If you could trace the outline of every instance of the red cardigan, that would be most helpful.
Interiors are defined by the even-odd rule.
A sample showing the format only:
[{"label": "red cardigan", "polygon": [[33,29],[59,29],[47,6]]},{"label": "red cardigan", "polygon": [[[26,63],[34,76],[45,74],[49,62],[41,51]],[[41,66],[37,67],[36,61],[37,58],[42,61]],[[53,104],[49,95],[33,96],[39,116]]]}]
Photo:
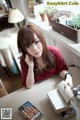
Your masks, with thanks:
[{"label": "red cardigan", "polygon": [[[53,75],[58,74],[62,71],[64,70],[68,70],[68,67],[63,58],[59,50],[57,50],[59,49],[53,46],[49,46],[48,48],[55,57],[56,59],[56,68],[54,68],[51,70],[45,70],[38,75],[34,75],[35,77],[35,82],[42,80],[44,80],[52,76]],[[23,55],[20,60],[21,68],[22,78],[23,76],[22,83],[25,87],[26,85],[26,79],[28,71],[28,67],[25,61]]]}]

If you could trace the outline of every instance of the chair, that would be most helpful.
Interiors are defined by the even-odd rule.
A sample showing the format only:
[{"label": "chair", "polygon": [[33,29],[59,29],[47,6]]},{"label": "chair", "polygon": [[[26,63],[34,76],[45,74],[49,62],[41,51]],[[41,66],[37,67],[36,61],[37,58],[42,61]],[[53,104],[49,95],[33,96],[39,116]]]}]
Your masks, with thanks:
[{"label": "chair", "polygon": [[2,53],[0,49],[0,77],[5,74],[3,73],[6,73],[9,77],[9,74],[6,68],[6,64],[4,60],[3,54]]},{"label": "chair", "polygon": [[15,61],[19,69],[19,71],[21,71],[20,60],[20,56],[23,54],[19,53],[19,52],[16,44],[12,45],[9,45],[13,58]]},{"label": "chair", "polygon": [[0,97],[2,97],[8,94],[0,78]]}]

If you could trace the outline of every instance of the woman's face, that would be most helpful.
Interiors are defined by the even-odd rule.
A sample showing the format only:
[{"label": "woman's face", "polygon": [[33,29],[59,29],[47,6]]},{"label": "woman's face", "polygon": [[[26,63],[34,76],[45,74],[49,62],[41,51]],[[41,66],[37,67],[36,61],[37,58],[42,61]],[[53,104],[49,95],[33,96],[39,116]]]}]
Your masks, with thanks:
[{"label": "woman's face", "polygon": [[35,33],[34,36],[35,42],[30,45],[30,46],[26,48],[27,52],[32,56],[36,58],[41,57],[43,51],[43,47],[42,44],[39,39],[36,35]]}]

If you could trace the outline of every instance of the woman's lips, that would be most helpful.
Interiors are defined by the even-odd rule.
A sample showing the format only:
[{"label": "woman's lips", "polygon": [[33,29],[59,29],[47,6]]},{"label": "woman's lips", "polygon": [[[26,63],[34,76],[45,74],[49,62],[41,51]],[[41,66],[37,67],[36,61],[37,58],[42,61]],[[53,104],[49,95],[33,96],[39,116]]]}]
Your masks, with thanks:
[{"label": "woman's lips", "polygon": [[37,54],[39,54],[39,52],[34,53]]},{"label": "woman's lips", "polygon": [[34,54],[36,54],[40,53],[40,51],[39,51]]}]

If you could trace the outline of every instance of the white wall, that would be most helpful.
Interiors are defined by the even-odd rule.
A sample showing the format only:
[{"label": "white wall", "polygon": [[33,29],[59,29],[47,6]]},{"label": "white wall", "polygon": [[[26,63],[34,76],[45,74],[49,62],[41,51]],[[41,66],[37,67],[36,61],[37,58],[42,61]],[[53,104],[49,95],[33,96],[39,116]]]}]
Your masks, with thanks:
[{"label": "white wall", "polygon": [[11,4],[13,8],[17,8],[21,11],[24,16],[28,16],[28,0],[10,0]]},{"label": "white wall", "polygon": [[[53,5],[58,9],[61,10],[65,10],[72,11],[72,13],[76,14],[80,13],[79,10],[80,12],[80,4],[80,0],[44,0],[45,6],[47,3],[48,2],[68,2],[66,3],[73,2],[78,2],[79,4],[79,5],[56,5],[58,6]],[[20,9],[20,10],[26,17],[28,14],[28,0],[10,0],[13,7],[15,7],[19,9]],[[42,8],[41,9],[42,11]],[[39,8],[39,10],[40,10],[40,9]]]},{"label": "white wall", "polygon": [[80,5],[80,0],[45,0],[45,3],[50,2],[65,2],[69,3],[69,2],[73,3],[74,2],[78,2],[79,4],[79,5],[60,5],[54,6],[58,9],[61,10],[65,10],[72,11],[72,13],[76,14],[80,13]]}]

